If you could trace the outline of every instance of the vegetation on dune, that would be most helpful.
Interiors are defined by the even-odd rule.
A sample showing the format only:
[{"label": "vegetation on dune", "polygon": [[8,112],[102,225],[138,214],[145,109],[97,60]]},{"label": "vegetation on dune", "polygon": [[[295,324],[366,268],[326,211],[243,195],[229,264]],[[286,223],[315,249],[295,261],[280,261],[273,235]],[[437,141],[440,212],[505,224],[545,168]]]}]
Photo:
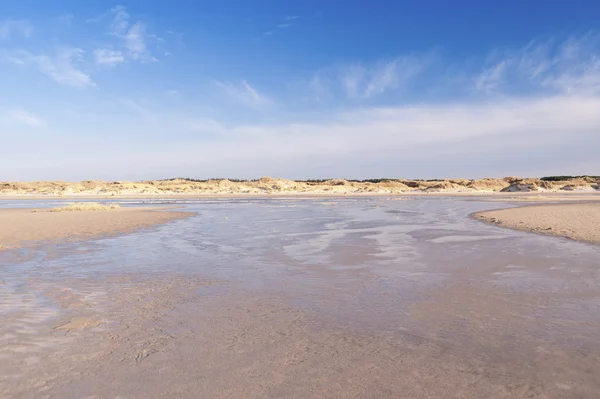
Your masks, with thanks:
[{"label": "vegetation on dune", "polygon": [[600,176],[583,175],[581,176],[553,176],[541,177],[540,180],[545,181],[567,181],[575,179],[587,179],[600,180]]},{"label": "vegetation on dune", "polygon": [[211,181],[215,181],[226,180],[237,183],[256,182],[260,180],[258,179],[253,179],[249,180],[241,179],[219,178],[198,179],[194,178],[189,178],[177,177],[175,178],[171,178],[156,180],[162,182],[181,181],[201,183],[205,183]]},{"label": "vegetation on dune", "polygon": [[[326,179],[322,179],[290,180],[299,183],[318,184],[333,181],[345,180],[349,182],[364,183],[400,182],[404,179],[381,178],[365,179],[349,179],[330,178]],[[158,180],[159,181],[181,181],[203,183],[214,181],[227,180],[236,183],[248,183],[260,181],[262,179],[245,179],[223,178],[212,178],[204,179],[188,178],[178,177],[176,178],[170,178]],[[419,180],[422,181],[444,181],[440,179],[434,179],[432,180]]]},{"label": "vegetation on dune", "polygon": [[[429,193],[434,192],[514,192],[537,191],[600,191],[600,176],[587,176],[550,176],[538,178],[505,177],[501,178],[467,179],[458,178],[446,179],[403,179],[389,178],[345,179],[341,178],[290,180],[281,178],[263,177],[259,179],[235,179],[219,178],[201,179],[189,177],[180,177],[158,180],[149,180],[137,182],[124,181],[40,182],[0,182],[0,195],[52,195],[60,197],[85,194],[111,197],[123,195],[206,195],[287,193],[292,194],[369,194],[374,193],[389,194],[409,192]],[[79,210],[90,210],[84,207]]]}]

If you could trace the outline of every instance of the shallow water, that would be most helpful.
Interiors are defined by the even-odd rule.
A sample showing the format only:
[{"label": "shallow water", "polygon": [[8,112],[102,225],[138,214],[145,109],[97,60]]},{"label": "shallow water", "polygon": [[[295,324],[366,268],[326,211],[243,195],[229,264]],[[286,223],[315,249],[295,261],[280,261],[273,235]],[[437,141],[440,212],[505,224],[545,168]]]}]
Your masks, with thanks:
[{"label": "shallow water", "polygon": [[[517,361],[524,348],[540,342],[574,352],[600,346],[600,247],[577,242],[502,229],[468,218],[471,212],[510,205],[484,203],[457,198],[419,198],[403,200],[379,197],[373,198],[277,199],[226,199],[187,201],[182,206],[198,215],[139,233],[93,241],[0,252],[0,346],[13,348],[0,353],[5,360],[29,351],[31,363],[38,361],[48,342],[60,337],[39,334],[45,325],[56,325],[66,311],[56,298],[65,293],[77,297],[77,303],[110,307],[100,299],[109,298],[126,283],[110,283],[111,278],[125,275],[134,280],[165,276],[197,276],[221,283],[196,295],[225,301],[229,293],[242,292],[254,298],[274,298],[317,317],[321,328],[344,328],[356,333],[382,334],[396,332],[456,348],[479,348],[480,353],[500,346]],[[54,202],[37,202],[33,207],[56,206]],[[16,203],[6,202],[1,206],[12,207]]]}]

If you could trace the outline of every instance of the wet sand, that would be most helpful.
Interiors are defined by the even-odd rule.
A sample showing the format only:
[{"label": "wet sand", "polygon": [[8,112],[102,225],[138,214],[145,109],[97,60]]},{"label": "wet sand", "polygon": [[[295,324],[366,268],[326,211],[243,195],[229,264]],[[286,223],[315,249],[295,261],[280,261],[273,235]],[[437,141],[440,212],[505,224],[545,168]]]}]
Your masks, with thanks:
[{"label": "wet sand", "polygon": [[542,234],[566,237],[572,239],[591,243],[600,244],[600,202],[583,204],[569,204],[534,206],[488,211],[477,213],[475,217],[499,226]]},{"label": "wet sand", "polygon": [[192,215],[185,212],[162,211],[158,208],[123,208],[105,211],[50,212],[46,209],[37,210],[29,209],[0,209],[0,250],[39,244],[41,241],[50,242],[58,242],[64,240],[76,241],[97,238],[104,236],[131,232]]},{"label": "wet sand", "polygon": [[0,398],[70,398],[93,397],[166,398],[227,397],[260,398],[596,398],[600,387],[600,290],[600,247],[498,228],[469,218],[470,213],[487,209],[490,205],[455,199],[398,201],[391,199],[327,200],[305,201],[213,201],[188,206],[198,215],[148,231],[92,242],[36,248],[26,259],[16,262],[0,255]]}]

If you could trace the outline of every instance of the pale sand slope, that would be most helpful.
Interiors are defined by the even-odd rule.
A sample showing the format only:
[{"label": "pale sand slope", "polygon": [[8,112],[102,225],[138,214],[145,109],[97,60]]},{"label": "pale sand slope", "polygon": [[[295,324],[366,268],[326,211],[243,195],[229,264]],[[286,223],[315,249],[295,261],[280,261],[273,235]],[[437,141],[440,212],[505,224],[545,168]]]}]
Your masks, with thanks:
[{"label": "pale sand slope", "polygon": [[188,212],[156,211],[163,208],[122,208],[108,211],[58,212],[42,211],[34,212],[30,209],[0,209],[0,250],[28,246],[40,241],[47,241],[54,242],[62,240],[75,241],[122,233],[126,233],[158,224],[189,216],[193,214]]},{"label": "pale sand slope", "polygon": [[504,227],[543,234],[567,237],[576,240],[600,244],[600,202],[581,204],[565,204],[534,206],[488,211],[476,213],[474,216],[485,221]]}]

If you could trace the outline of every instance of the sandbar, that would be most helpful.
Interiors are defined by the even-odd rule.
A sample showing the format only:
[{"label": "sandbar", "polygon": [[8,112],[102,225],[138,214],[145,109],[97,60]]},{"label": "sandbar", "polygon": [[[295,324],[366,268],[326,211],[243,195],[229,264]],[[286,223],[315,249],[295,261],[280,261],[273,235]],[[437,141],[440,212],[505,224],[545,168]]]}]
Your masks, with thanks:
[{"label": "sandbar", "polygon": [[193,215],[195,213],[178,211],[166,211],[167,207],[137,208],[133,207],[104,211],[65,212],[35,211],[31,209],[0,209],[0,250],[27,247],[43,242],[78,241],[131,232]]},{"label": "sandbar", "polygon": [[503,227],[549,235],[565,237],[575,240],[596,244],[600,244],[600,202],[580,204],[561,204],[530,206],[479,212],[474,214],[475,218]]}]

